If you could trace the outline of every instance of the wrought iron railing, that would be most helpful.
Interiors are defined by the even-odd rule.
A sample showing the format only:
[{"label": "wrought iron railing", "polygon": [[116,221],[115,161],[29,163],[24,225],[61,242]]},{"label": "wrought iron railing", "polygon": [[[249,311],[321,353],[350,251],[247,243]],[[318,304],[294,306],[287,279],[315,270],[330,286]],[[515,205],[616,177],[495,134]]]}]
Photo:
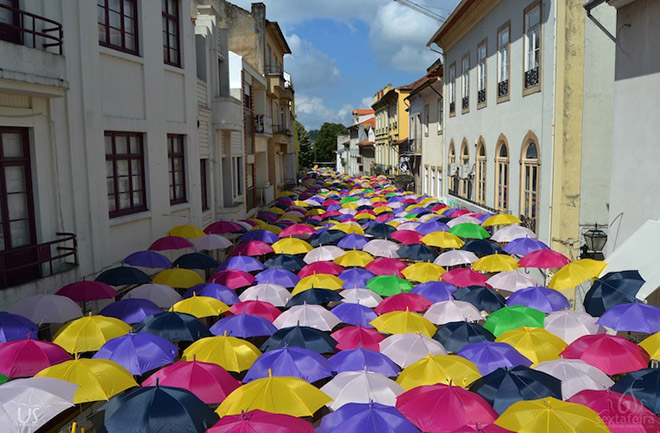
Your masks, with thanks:
[{"label": "wrought iron railing", "polygon": [[449,108],[450,114],[454,114],[455,112],[455,102],[453,101],[449,103]]},{"label": "wrought iron railing", "polygon": [[507,79],[503,80],[498,83],[498,97],[500,97],[507,96],[509,92],[509,80]]},{"label": "wrought iron railing", "polygon": [[291,131],[288,127],[281,125],[273,125],[272,128],[274,134],[281,134],[285,135],[290,136],[292,135]]},{"label": "wrought iron railing", "polygon": [[479,104],[482,104],[486,102],[486,90],[484,89],[478,91],[477,99]]},{"label": "wrought iron railing", "polygon": [[59,22],[20,9],[6,4],[0,4],[0,10],[6,11],[11,18],[11,23],[4,22],[0,23],[0,40],[2,40],[48,51],[48,48],[54,48],[56,53],[63,55],[63,26]]},{"label": "wrought iron railing", "polygon": [[536,67],[531,69],[525,72],[525,88],[528,88],[533,87],[539,84],[539,68],[538,66]]},{"label": "wrought iron railing", "polygon": [[462,108],[463,110],[467,110],[469,107],[469,96],[468,98],[467,96],[462,98]]},{"label": "wrought iron railing", "polygon": [[283,74],[283,70],[280,66],[274,65],[268,65],[265,67],[265,71],[266,75],[281,75]]}]

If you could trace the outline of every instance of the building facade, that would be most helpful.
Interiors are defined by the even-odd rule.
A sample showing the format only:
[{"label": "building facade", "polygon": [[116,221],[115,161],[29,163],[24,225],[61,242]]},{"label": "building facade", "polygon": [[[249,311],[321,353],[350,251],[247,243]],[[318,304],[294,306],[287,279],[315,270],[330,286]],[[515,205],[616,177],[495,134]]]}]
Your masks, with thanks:
[{"label": "building facade", "polygon": [[382,173],[393,175],[398,171],[399,161],[399,145],[408,139],[408,117],[405,99],[410,93],[411,86],[403,86],[396,88],[389,84],[376,93],[372,107],[375,113],[375,142],[374,146],[375,158],[374,168],[377,173]]}]

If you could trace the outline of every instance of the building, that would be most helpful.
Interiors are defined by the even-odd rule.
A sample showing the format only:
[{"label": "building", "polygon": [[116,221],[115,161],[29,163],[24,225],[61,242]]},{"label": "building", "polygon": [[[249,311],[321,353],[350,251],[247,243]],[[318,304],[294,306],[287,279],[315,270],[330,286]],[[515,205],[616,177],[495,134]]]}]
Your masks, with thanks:
[{"label": "building", "polygon": [[350,134],[341,134],[336,137],[337,146],[336,151],[336,168],[337,172],[342,173],[349,173],[349,169],[350,159],[349,155],[350,151]]},{"label": "building", "polygon": [[[445,77],[444,130],[446,169],[443,175],[450,203],[477,209],[509,212],[520,216],[526,226],[538,233],[540,239],[573,258],[578,257],[583,240],[582,231],[607,218],[610,150],[607,126],[596,119],[610,118],[612,108],[609,78],[614,71],[610,54],[614,48],[606,34],[587,18],[579,2],[548,0],[514,0],[508,1],[462,0],[428,43],[440,45],[444,53]],[[611,11],[603,10],[601,19],[605,26],[613,25]]]},{"label": "building", "polygon": [[355,109],[352,113],[353,119],[353,123],[354,125],[365,121],[375,117],[375,111],[372,109]]},{"label": "building", "polygon": [[374,168],[377,174],[383,173],[393,175],[397,172],[399,164],[399,145],[408,139],[408,116],[406,110],[405,98],[410,94],[411,85],[395,88],[390,83],[375,94],[373,106],[375,114],[375,161]]},{"label": "building", "polygon": [[[373,145],[375,137],[373,131],[375,123],[375,119],[372,110],[353,110],[353,125],[349,126],[347,135],[337,135],[337,170],[352,176],[370,174],[373,157]],[[365,161],[367,165],[365,171]],[[369,152],[371,147],[371,155]]]}]

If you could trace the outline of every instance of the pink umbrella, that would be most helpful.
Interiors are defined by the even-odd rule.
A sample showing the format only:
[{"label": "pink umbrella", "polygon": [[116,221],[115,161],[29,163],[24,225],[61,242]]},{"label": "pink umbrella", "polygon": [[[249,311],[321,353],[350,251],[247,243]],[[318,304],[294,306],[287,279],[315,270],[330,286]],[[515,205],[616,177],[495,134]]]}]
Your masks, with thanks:
[{"label": "pink umbrella", "polygon": [[332,211],[328,211],[324,212],[321,216],[322,219],[329,218],[327,217],[341,216],[342,214],[338,211],[334,210]]},{"label": "pink umbrella", "polygon": [[386,213],[382,213],[377,216],[376,217],[376,221],[379,222],[385,222],[390,220],[393,218],[392,214]]},{"label": "pink umbrella", "polygon": [[190,241],[184,238],[176,236],[167,236],[160,238],[151,244],[148,250],[156,251],[175,250],[187,248],[194,248],[194,244]]},{"label": "pink umbrella", "polygon": [[255,281],[255,277],[249,273],[244,271],[233,269],[229,269],[227,270],[223,270],[216,273],[207,281],[210,283],[216,283],[224,285],[235,290],[239,288],[250,286]]},{"label": "pink umbrella", "polygon": [[270,413],[259,410],[254,410],[236,415],[225,416],[212,427],[205,432],[208,433],[314,433],[314,426],[309,422],[304,420],[290,415]]},{"label": "pink umbrella", "polygon": [[316,230],[312,227],[306,224],[297,223],[287,227],[279,233],[280,238],[292,237],[296,237],[305,239],[309,238],[311,234],[315,233]]},{"label": "pink umbrella", "polygon": [[7,342],[0,344],[0,372],[6,376],[11,378],[24,377],[32,377],[40,371],[46,368],[72,359],[70,355],[63,349],[59,346],[53,343],[31,339],[22,339]]},{"label": "pink umbrella", "polygon": [[267,302],[256,300],[247,300],[235,304],[230,308],[230,312],[235,315],[242,314],[243,313],[262,317],[272,322],[282,313],[273,305]]},{"label": "pink umbrella", "polygon": [[432,211],[435,212],[442,210],[448,207],[446,204],[441,203],[441,204],[436,205],[431,208]]},{"label": "pink umbrella", "polygon": [[418,200],[411,198],[407,198],[409,199],[405,199],[403,202],[404,205],[414,204],[418,203]]},{"label": "pink umbrella", "polygon": [[400,260],[392,258],[380,257],[382,258],[377,258],[368,264],[366,265],[366,269],[371,272],[377,275],[394,275],[400,277],[404,277],[400,272],[408,266]]},{"label": "pink umbrella", "polygon": [[624,373],[635,371],[646,367],[649,362],[650,358],[649,354],[641,347],[622,337],[605,334],[584,335],[570,344],[561,354],[562,357],[570,359],[580,359],[609,375]]},{"label": "pink umbrella", "polygon": [[336,200],[328,199],[329,200],[325,200],[322,204],[322,206],[326,207],[328,206],[335,205],[339,205],[341,204],[340,201]]},{"label": "pink umbrella", "polygon": [[396,406],[403,415],[423,432],[438,433],[448,433],[466,425],[471,426],[492,424],[498,416],[494,409],[480,396],[457,386],[441,384],[435,384],[416,387],[398,396]]},{"label": "pink umbrella", "polygon": [[197,361],[192,361],[180,361],[159,370],[142,382],[141,386],[156,386],[156,384],[186,389],[190,391],[206,404],[216,404],[220,403],[233,391],[242,384],[233,377],[222,367],[216,364]]},{"label": "pink umbrella", "polygon": [[446,215],[450,217],[455,218],[471,213],[469,210],[465,209],[457,209],[455,210],[450,212],[446,214]]},{"label": "pink umbrella", "polygon": [[274,252],[273,248],[267,243],[262,241],[253,240],[253,241],[244,242],[237,245],[232,252],[231,256],[243,255],[248,256],[258,256],[268,254]]},{"label": "pink umbrella", "polygon": [[545,269],[550,268],[559,268],[567,265],[571,261],[564,255],[556,251],[543,249],[541,250],[534,251],[526,255],[518,262],[521,267],[526,267],[541,268]]},{"label": "pink umbrella", "polygon": [[479,425],[479,424],[474,426],[466,425],[459,428],[450,433],[515,433],[503,428],[495,424],[491,424],[483,426]]},{"label": "pink umbrella", "polygon": [[333,262],[323,261],[318,261],[306,265],[298,272],[297,276],[300,278],[304,278],[311,275],[316,274],[322,274],[339,275],[344,269],[343,267]]},{"label": "pink umbrella", "polygon": [[203,230],[208,234],[222,234],[237,233],[241,233],[246,231],[245,227],[238,223],[233,221],[217,221],[208,226]]},{"label": "pink umbrella", "polygon": [[449,271],[442,275],[441,278],[445,281],[458,287],[479,286],[484,286],[488,278],[484,275],[471,269],[465,268],[457,268]]},{"label": "pink umbrella", "polygon": [[56,295],[65,296],[76,302],[85,302],[102,299],[111,299],[118,296],[118,292],[112,287],[105,283],[97,281],[89,281],[85,280],[69,284],[63,287],[55,293]]},{"label": "pink umbrella", "polygon": [[391,238],[399,242],[404,245],[417,244],[421,243],[421,239],[424,235],[415,231],[411,230],[399,230],[401,231],[396,231],[391,234]]},{"label": "pink umbrella", "polygon": [[379,342],[386,338],[374,328],[365,328],[360,325],[357,326],[348,326],[334,332],[330,336],[335,339],[338,343],[336,347],[340,350],[348,350],[360,348],[380,352]]},{"label": "pink umbrella", "polygon": [[419,312],[427,310],[432,304],[427,298],[415,293],[400,293],[386,298],[373,310],[380,315],[394,311],[410,311]]}]

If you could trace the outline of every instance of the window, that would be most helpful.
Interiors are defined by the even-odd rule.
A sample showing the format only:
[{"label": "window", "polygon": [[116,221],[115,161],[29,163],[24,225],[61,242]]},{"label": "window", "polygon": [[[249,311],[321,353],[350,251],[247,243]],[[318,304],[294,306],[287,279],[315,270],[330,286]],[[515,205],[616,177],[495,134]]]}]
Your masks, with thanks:
[{"label": "window", "polygon": [[181,67],[180,42],[180,23],[179,0],[162,0],[163,43],[164,63],[177,67]]},{"label": "window", "polygon": [[456,92],[455,85],[456,71],[456,67],[455,63],[450,65],[449,72],[449,93],[450,97],[449,104],[449,112],[450,116],[455,115],[455,110]]},{"label": "window", "polygon": [[524,33],[524,89],[527,90],[535,88],[540,85],[539,77],[540,73],[540,46],[541,42],[540,37],[541,28],[540,25],[541,7],[540,3],[536,2],[525,10],[524,24],[525,28]]},{"label": "window", "polygon": [[540,166],[540,161],[536,137],[529,133],[526,144],[523,148],[522,159],[521,163],[522,167],[521,192],[521,218],[527,227],[536,232],[538,225],[537,221],[538,213],[539,170]]},{"label": "window", "polygon": [[476,162],[476,201],[481,204],[485,204],[486,182],[486,154],[485,145],[482,139],[480,139],[476,154],[477,155]]},{"label": "window", "polygon": [[498,83],[497,92],[498,100],[507,100],[509,93],[509,70],[510,66],[509,64],[510,58],[509,54],[510,50],[510,24],[508,23],[498,30],[498,53],[497,51],[498,68],[497,79]]},{"label": "window", "polygon": [[486,105],[486,90],[487,74],[486,64],[487,58],[487,40],[485,40],[478,46],[477,55],[477,76],[478,84],[477,104],[478,108]]},{"label": "window", "polygon": [[236,198],[242,195],[243,189],[243,158],[234,156],[232,159],[233,183],[233,198]]},{"label": "window", "polygon": [[508,146],[504,140],[501,138],[497,150],[495,162],[496,168],[495,172],[496,192],[496,196],[495,207],[500,211],[507,211],[508,209],[509,172],[509,165]]},{"label": "window", "polygon": [[429,135],[430,112],[430,106],[431,105],[427,104],[424,107],[424,133],[427,138]]},{"label": "window", "polygon": [[469,72],[470,64],[469,53],[462,60],[462,90],[461,94],[462,98],[462,112],[466,112],[469,111],[469,85],[470,87]]},{"label": "window", "polygon": [[449,192],[455,195],[459,194],[458,193],[458,181],[457,177],[456,156],[455,148],[453,140],[450,143],[448,158],[448,160],[450,167],[449,174],[448,172],[449,178]]},{"label": "window", "polygon": [[183,135],[168,134],[167,138],[168,144],[169,172],[169,188],[170,204],[178,204],[186,201],[185,172],[184,139]]},{"label": "window", "polygon": [[442,132],[443,128],[443,100],[438,98],[437,103],[437,131],[439,135]]},{"label": "window", "polygon": [[106,174],[108,193],[108,203],[110,218],[147,210],[146,199],[143,141],[143,134],[128,132],[115,132],[105,131]]},{"label": "window", "polygon": [[471,199],[472,191],[472,183],[469,174],[469,169],[470,165],[469,160],[469,148],[468,143],[466,139],[464,139],[461,148],[461,152],[460,161],[462,168],[462,175],[460,175],[460,188],[459,195],[465,198]]},{"label": "window", "polygon": [[429,168],[427,165],[424,169],[424,186],[423,193],[425,194],[429,194]]},{"label": "window", "polygon": [[137,13],[137,0],[97,0],[98,24],[99,41],[101,45],[112,48],[132,54],[138,54],[138,36]]},{"label": "window", "polygon": [[431,169],[431,180],[430,185],[428,189],[428,195],[432,196],[436,196],[436,194],[434,190],[436,182],[436,168],[434,167],[432,168]]},{"label": "window", "polygon": [[202,211],[209,210],[208,189],[208,176],[207,171],[208,163],[208,159],[200,159],[200,174],[201,196],[201,205]]}]

